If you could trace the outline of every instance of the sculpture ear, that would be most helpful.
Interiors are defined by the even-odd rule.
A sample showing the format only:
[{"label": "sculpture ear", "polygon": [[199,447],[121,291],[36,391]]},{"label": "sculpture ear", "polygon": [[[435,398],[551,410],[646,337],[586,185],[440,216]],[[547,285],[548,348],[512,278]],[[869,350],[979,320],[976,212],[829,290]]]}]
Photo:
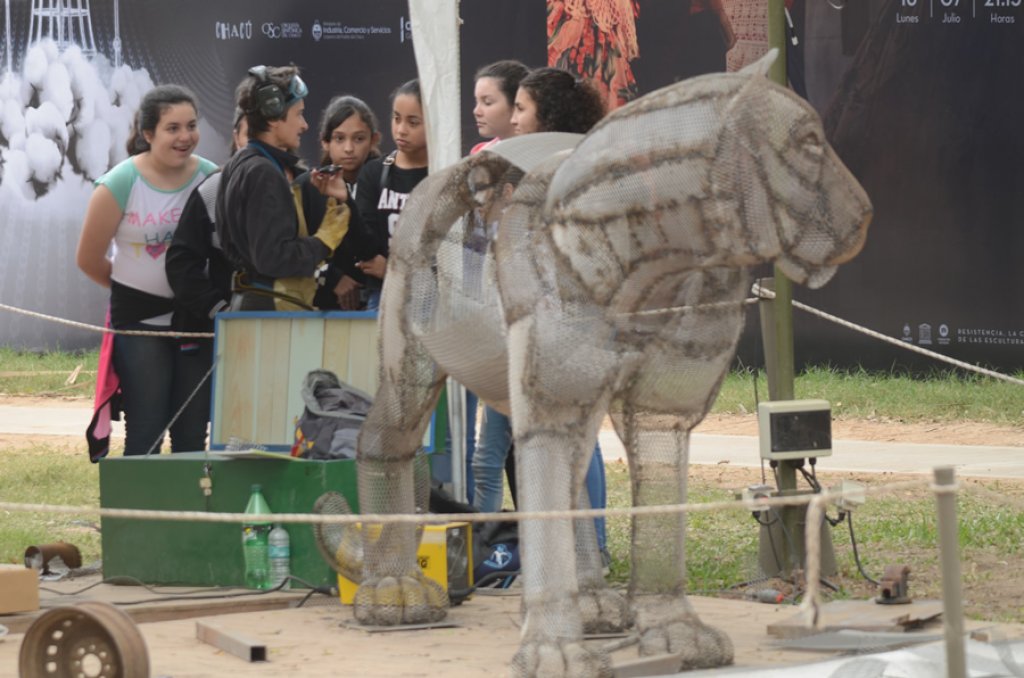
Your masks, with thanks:
[{"label": "sculpture ear", "polygon": [[[770,82],[760,74],[755,74],[742,82],[736,93],[728,103],[723,112],[723,139],[721,148],[733,146],[733,150],[737,151],[734,145],[738,144],[746,147],[747,152],[754,153],[760,130],[765,126],[763,118],[771,115],[771,89]],[[752,66],[762,63],[763,59]]]},{"label": "sculpture ear", "polygon": [[759,59],[743,67],[737,73],[765,77],[776,60],[778,56],[779,52],[778,48],[770,48],[768,52]]},{"label": "sculpture ear", "polygon": [[762,175],[762,153],[772,153],[773,140],[771,132],[778,126],[777,113],[773,105],[773,85],[766,77],[756,74],[750,77],[738,78],[737,90],[722,112],[722,125],[711,172],[712,191],[716,195],[720,211],[719,220],[726,230],[722,231],[720,247],[734,247],[733,241],[741,231],[750,251],[761,253],[774,251],[777,246],[773,230],[769,228],[771,212]]}]

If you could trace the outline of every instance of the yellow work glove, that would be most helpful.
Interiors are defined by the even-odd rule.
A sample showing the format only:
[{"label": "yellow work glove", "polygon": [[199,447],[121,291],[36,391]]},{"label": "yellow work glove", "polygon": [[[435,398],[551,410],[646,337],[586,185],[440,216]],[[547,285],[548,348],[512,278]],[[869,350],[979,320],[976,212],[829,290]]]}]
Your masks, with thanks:
[{"label": "yellow work glove", "polygon": [[332,253],[338,246],[348,231],[350,212],[346,203],[339,203],[332,197],[327,199],[327,206],[325,214],[314,236],[326,245]]}]

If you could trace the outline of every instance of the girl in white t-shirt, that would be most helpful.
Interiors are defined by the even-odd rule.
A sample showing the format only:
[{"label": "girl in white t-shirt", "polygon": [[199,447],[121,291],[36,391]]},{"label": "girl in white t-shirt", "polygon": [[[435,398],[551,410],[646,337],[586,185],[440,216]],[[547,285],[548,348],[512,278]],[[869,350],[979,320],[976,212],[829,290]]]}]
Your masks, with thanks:
[{"label": "girl in white t-shirt", "polygon": [[[97,284],[111,289],[110,322],[115,329],[170,330],[173,296],[164,270],[165,258],[184,205],[193,188],[217,167],[194,153],[199,139],[196,100],[186,88],[165,84],[147,92],[137,111],[128,143],[128,157],[98,179],[85,216],[77,252],[77,266]],[[210,342],[184,343],[174,338],[116,335],[110,347],[126,418],[125,455],[158,452],[167,426],[209,369],[211,363]],[[209,408],[209,387],[203,387],[170,428],[172,452],[204,450]]]}]

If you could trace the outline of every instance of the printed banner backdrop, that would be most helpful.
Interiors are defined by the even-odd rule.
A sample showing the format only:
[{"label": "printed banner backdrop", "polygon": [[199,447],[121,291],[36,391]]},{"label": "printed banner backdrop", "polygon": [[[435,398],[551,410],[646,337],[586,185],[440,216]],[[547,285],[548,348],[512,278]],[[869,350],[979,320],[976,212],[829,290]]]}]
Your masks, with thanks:
[{"label": "printed banner backdrop", "polygon": [[[831,143],[872,197],[876,213],[864,251],[821,290],[795,289],[796,299],[914,345],[961,359],[1018,371],[1024,356],[1024,327],[1018,302],[1024,292],[1024,278],[1019,273],[1024,227],[1024,94],[1017,65],[1024,64],[1024,8],[1020,0],[862,0],[837,4],[821,0],[786,0],[789,16],[787,65],[791,85],[822,114]],[[717,70],[735,70],[767,49],[767,1],[763,0],[723,0],[724,14],[714,13],[715,3],[698,0],[547,0],[549,61],[611,86],[602,88],[613,104],[685,77]],[[939,363],[794,310],[796,362],[873,366],[940,367]],[[761,364],[756,310],[750,313],[740,352],[747,363]],[[565,31],[582,13],[589,17],[592,30]]]},{"label": "printed banner backdrop", "polygon": [[[93,0],[84,11],[66,14],[62,21],[45,17],[32,0],[5,0],[0,63],[0,302],[88,324],[103,324],[108,293],[87,279],[75,266],[75,248],[94,179],[126,156],[124,148],[131,118],[143,93],[155,84],[175,82],[192,88],[199,101],[201,139],[198,153],[219,163],[227,159],[235,87],[252,64],[299,64],[311,91],[306,103],[310,130],[304,135],[301,155],[311,164],[319,164],[318,116],[333,95],[351,93],[366,99],[383,125],[383,151],[391,150],[389,92],[416,74],[408,7],[404,0],[338,1],[219,0],[215,2],[143,0]],[[465,143],[476,142],[472,115],[472,75],[477,65],[516,53],[538,66],[543,60],[543,3],[521,9],[515,0],[463,0],[466,45],[462,50],[468,87],[464,85]],[[0,345],[34,349],[98,346],[99,334],[0,310]]]},{"label": "printed banner backdrop", "polygon": [[[1021,0],[861,0],[838,10],[825,0],[789,0],[795,43],[788,56],[791,83],[822,113],[833,145],[872,196],[877,211],[864,252],[821,291],[797,290],[795,298],[908,342],[971,361],[1019,369],[1024,351],[1024,327],[1016,301],[1024,292],[1017,270],[1024,217],[1024,170],[1018,157],[1023,147],[1024,94],[1018,71],[1024,60]],[[130,118],[141,95],[154,83],[179,82],[195,90],[200,102],[201,154],[220,163],[226,158],[234,87],[251,64],[297,63],[311,88],[302,154],[310,164],[320,160],[315,130],[319,113],[333,94],[352,93],[367,100],[382,120],[385,151],[390,149],[388,94],[415,73],[408,9],[404,0],[303,0],[133,1],[93,0],[88,10],[66,18],[62,32],[34,13],[32,0],[5,0],[0,67],[0,302],[90,323],[103,318],[107,294],[78,272],[73,255],[92,180],[121,158]],[[724,15],[713,13],[715,3],[693,0],[461,0],[462,120],[464,149],[477,141],[472,116],[473,73],[479,66],[501,58],[517,58],[532,66],[558,63],[603,82],[608,101],[614,105],[677,80],[711,70],[734,69],[760,55],[767,46],[765,0],[724,0]],[[795,310],[797,361],[880,367],[934,364]],[[98,345],[98,335],[2,311],[0,345],[71,348]],[[760,361],[754,312],[740,348],[747,361]],[[66,44],[33,42],[49,30]]]}]

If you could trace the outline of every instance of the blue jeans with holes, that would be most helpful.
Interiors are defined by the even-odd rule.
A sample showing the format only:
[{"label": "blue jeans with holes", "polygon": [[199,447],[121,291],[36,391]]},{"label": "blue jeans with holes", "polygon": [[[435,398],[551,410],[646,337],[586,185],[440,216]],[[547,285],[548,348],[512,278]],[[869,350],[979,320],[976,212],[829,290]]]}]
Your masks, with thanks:
[{"label": "blue jeans with holes", "polygon": [[[181,340],[165,337],[115,335],[114,343],[114,365],[120,382],[125,420],[125,455],[142,455],[147,453],[159,437],[162,443],[164,429],[208,371],[212,363],[212,341],[200,340],[186,351],[182,349]],[[209,379],[201,388],[170,429],[172,452],[197,451],[205,449],[211,394]],[[139,323],[118,326],[118,329],[161,329]],[[153,453],[160,453],[158,445]]]},{"label": "blue jeans with holes", "polygon": [[[486,405],[479,425],[480,433],[472,461],[475,489],[472,505],[484,512],[500,512],[503,498],[503,482],[502,477],[505,467],[506,458],[513,444],[511,424],[508,417]],[[586,488],[593,508],[606,508],[605,469],[599,443],[595,447],[586,476]],[[605,518],[595,518],[598,546],[603,552],[606,548],[606,537]]]}]

